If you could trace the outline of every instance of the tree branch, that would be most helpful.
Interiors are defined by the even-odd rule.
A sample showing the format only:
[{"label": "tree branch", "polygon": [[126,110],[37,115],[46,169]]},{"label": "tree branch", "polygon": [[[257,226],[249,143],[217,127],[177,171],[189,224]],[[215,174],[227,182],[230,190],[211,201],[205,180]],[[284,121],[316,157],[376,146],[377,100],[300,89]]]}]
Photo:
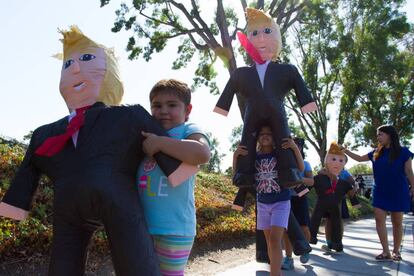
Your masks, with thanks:
[{"label": "tree branch", "polygon": [[180,29],[181,29],[180,26],[174,25],[172,22],[172,21],[165,22],[151,16],[147,15],[141,10],[139,12],[140,16],[141,15],[145,18],[151,21],[153,21],[162,25],[164,25],[175,28]]},{"label": "tree branch", "polygon": [[258,0],[256,4],[256,7],[254,8],[264,10],[264,0]]},{"label": "tree branch", "polygon": [[244,13],[245,12],[247,8],[247,2],[244,0],[240,0]]},{"label": "tree branch", "polygon": [[[170,3],[178,9],[184,14],[187,19],[195,29],[196,30],[198,35],[202,38],[211,49],[213,49],[218,46],[218,44],[213,37],[214,41],[211,41],[210,39],[212,35],[208,27],[202,28],[194,21],[193,17],[187,10],[184,5],[175,1],[170,0]],[[205,26],[205,24],[202,20],[197,20],[201,23],[204,23]],[[196,8],[194,9],[195,13],[198,13]],[[195,6],[195,4],[194,0],[191,1]]]},{"label": "tree branch", "polygon": [[223,47],[226,47],[232,50],[232,45],[231,40],[229,35],[228,26],[225,16],[224,8],[223,5],[222,0],[217,0],[217,9],[216,22],[220,31],[222,43],[223,43]]},{"label": "tree branch", "polygon": [[209,46],[206,44],[202,45],[198,43],[191,33],[188,34],[188,35],[193,44],[196,48],[196,49],[201,50],[205,50],[209,49]]},{"label": "tree branch", "polygon": [[219,44],[216,40],[214,36],[211,32],[209,27],[208,26],[201,17],[199,12],[198,9],[197,4],[195,0],[191,0],[192,5],[195,16],[195,17],[197,20],[201,25],[205,34],[207,35],[208,39],[209,40],[205,42],[213,49],[219,46]]}]

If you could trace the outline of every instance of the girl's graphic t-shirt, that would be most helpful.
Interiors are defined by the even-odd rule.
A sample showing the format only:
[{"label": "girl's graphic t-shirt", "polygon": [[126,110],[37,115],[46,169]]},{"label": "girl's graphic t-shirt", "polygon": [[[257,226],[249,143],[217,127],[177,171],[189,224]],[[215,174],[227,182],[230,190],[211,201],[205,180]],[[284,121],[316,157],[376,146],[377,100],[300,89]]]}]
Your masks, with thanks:
[{"label": "girl's graphic t-shirt", "polygon": [[274,152],[263,154],[259,153],[256,158],[255,165],[255,180],[257,195],[257,201],[263,203],[269,204],[290,199],[290,193],[289,189],[285,189],[279,185],[278,181],[277,164],[277,160]]},{"label": "girl's graphic t-shirt", "polygon": [[[191,177],[176,187],[171,186],[167,178],[156,163],[154,159],[146,157],[138,169],[138,177],[137,182],[140,198],[143,205],[145,217],[150,234],[156,235],[196,236],[196,219],[194,197],[195,176]],[[185,123],[167,131],[170,137],[177,139],[184,139],[193,134],[198,133],[204,135],[207,140],[209,139],[198,126],[192,123]]]}]

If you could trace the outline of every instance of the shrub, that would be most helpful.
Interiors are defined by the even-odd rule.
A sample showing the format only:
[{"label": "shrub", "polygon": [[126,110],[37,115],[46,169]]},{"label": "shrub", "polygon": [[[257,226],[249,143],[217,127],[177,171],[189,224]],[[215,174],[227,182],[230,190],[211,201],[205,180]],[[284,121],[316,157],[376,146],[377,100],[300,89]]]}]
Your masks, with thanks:
[{"label": "shrub", "polygon": [[250,235],[254,235],[255,230],[254,209],[253,201],[250,199],[245,213],[238,212],[231,209],[231,204],[238,189],[231,183],[231,179],[227,176],[216,174],[208,174],[200,172],[197,176],[195,192],[197,224],[197,234],[196,241],[199,245],[205,243],[215,243],[231,239],[238,239]]},{"label": "shrub", "polygon": [[[350,219],[357,219],[361,217],[361,216],[368,215],[373,213],[373,208],[370,201],[364,197],[357,195],[358,198],[360,202],[361,206],[360,208],[355,208],[353,207],[348,199],[346,199],[348,208],[349,210]],[[316,194],[314,189],[310,189],[312,190],[307,194],[308,198],[309,208],[310,213],[312,213],[314,207],[317,199]]]},{"label": "shrub", "polygon": [[[39,191],[36,196],[31,215],[27,220],[20,222],[13,221],[5,218],[0,218],[0,256],[5,257],[18,257],[29,256],[36,252],[44,253],[48,251],[51,239],[52,230],[51,229],[51,206],[53,194],[51,185],[49,180],[45,178],[41,178],[39,185]],[[7,143],[3,141],[0,145],[0,171],[2,172],[0,176],[0,197],[3,197],[5,192],[8,188],[12,179],[24,157],[25,147],[18,143]]]},{"label": "shrub", "polygon": [[[240,239],[254,235],[255,229],[254,198],[248,198],[247,207],[244,212],[238,212],[231,209],[231,205],[238,189],[231,182],[231,177],[219,174],[199,172],[196,179],[195,196],[197,223],[197,234],[196,241],[197,245],[220,243],[224,241]],[[47,253],[50,247],[52,232],[52,217],[53,187],[49,179],[42,176],[29,218],[23,222],[16,222],[0,217],[0,260],[9,257],[28,257],[36,253]],[[9,186],[12,178],[21,162],[25,151],[25,147],[18,143],[4,143],[0,139],[0,197],[2,197]],[[108,250],[106,233],[99,231],[95,234],[91,248],[94,253],[107,254]],[[350,207],[350,215],[354,218],[372,212],[372,208],[366,198],[360,198],[363,208],[358,210]],[[312,190],[308,196],[311,209],[317,198]]]}]

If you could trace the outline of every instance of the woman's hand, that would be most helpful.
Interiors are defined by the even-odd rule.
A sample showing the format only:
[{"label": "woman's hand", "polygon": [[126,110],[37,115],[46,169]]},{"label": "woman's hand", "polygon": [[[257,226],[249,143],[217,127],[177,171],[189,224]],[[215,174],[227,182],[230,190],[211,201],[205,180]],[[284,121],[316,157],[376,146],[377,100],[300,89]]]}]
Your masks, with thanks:
[{"label": "woman's hand", "polygon": [[345,153],[348,151],[346,150],[348,150],[346,145],[338,144],[339,148],[339,149]]}]

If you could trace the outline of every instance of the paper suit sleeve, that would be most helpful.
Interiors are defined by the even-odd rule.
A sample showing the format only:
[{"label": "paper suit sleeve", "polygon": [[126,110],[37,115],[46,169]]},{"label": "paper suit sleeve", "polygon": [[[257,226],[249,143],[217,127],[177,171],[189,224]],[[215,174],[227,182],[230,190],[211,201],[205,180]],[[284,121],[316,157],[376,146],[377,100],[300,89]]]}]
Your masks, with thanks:
[{"label": "paper suit sleeve", "polygon": [[222,115],[226,116],[230,109],[236,90],[235,83],[234,79],[237,72],[237,69],[232,75],[228,81],[218,101],[214,110],[216,112]]},{"label": "paper suit sleeve", "polygon": [[295,94],[299,103],[300,107],[302,107],[310,103],[314,102],[314,100],[305,83],[303,79],[299,73],[296,67],[292,65],[289,66],[291,66],[292,74],[288,74],[291,76],[291,80],[293,88],[294,88]]},{"label": "paper suit sleeve", "polygon": [[35,131],[32,136],[30,143],[23,160],[12,182],[7,192],[3,198],[0,207],[0,215],[16,219],[24,219],[25,214],[30,210],[33,198],[39,184],[40,170],[36,167],[32,161],[36,147],[34,141],[38,131]]}]

